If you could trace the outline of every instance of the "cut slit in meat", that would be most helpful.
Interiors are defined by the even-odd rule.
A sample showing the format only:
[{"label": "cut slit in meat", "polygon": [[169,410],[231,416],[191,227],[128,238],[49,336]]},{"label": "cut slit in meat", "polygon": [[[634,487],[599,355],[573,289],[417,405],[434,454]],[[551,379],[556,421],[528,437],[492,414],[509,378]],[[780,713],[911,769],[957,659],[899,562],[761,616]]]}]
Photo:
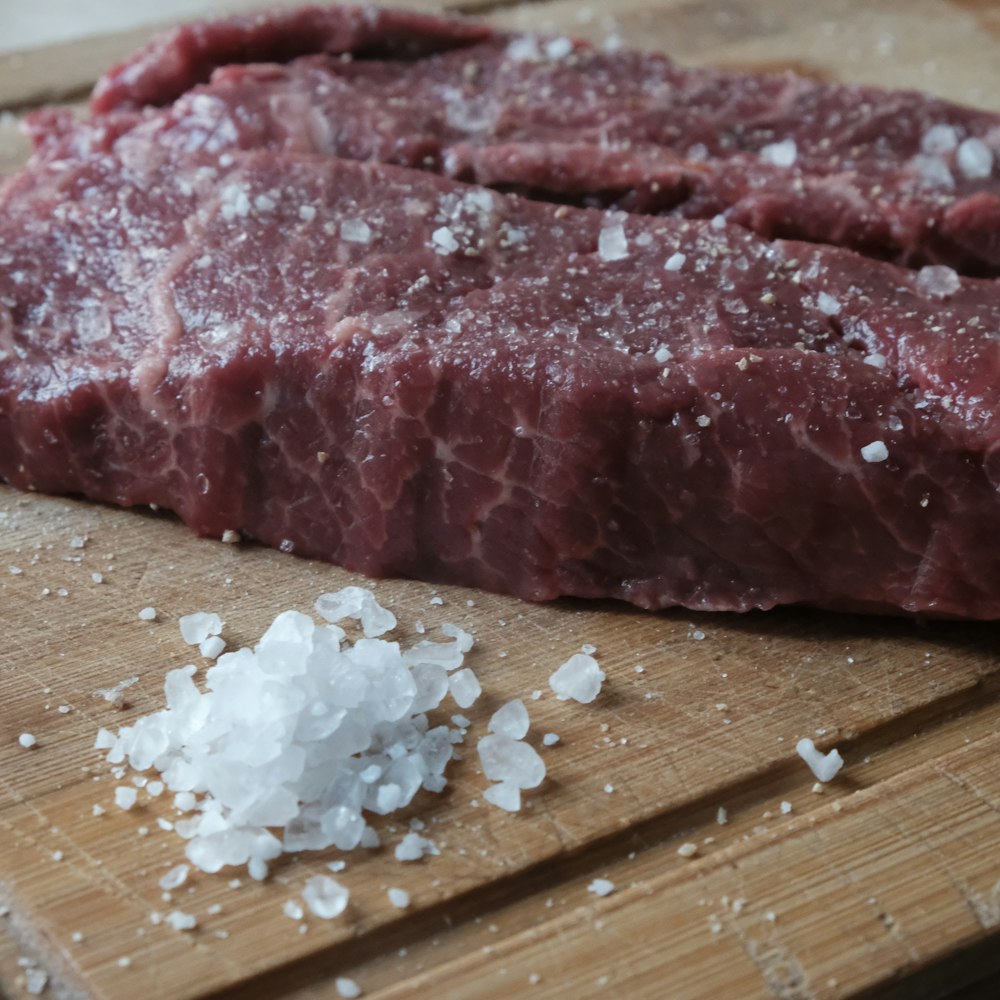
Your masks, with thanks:
[{"label": "cut slit in meat", "polygon": [[736,226],[550,206],[400,168],[280,150],[181,154],[151,145],[145,159],[113,153],[37,163],[5,185],[0,201],[0,474],[17,487],[172,508],[197,532],[214,537],[234,528],[275,547],[378,575],[401,575],[473,585],[537,601],[563,595],[620,598],[645,607],[744,610],[798,602],[839,609],[1000,618],[1000,558],[989,544],[1000,512],[995,455],[1000,301],[992,284],[873,263],[841,249],[762,240]]},{"label": "cut slit in meat", "polygon": [[[97,88],[92,107],[101,116],[82,127],[46,114],[34,122],[42,156],[108,148],[115,143],[172,143],[183,149],[272,148],[402,164],[549,200],[697,218],[725,217],[762,235],[831,243],[911,267],[942,263],[968,275],[1000,276],[1000,116],[913,93],[817,83],[791,74],[765,76],[678,67],[663,56],[625,51],[604,52],[567,40],[505,35],[471,23],[398,12],[336,7],[240,18],[177,29],[107,75]],[[139,110],[177,100],[171,108]]]}]

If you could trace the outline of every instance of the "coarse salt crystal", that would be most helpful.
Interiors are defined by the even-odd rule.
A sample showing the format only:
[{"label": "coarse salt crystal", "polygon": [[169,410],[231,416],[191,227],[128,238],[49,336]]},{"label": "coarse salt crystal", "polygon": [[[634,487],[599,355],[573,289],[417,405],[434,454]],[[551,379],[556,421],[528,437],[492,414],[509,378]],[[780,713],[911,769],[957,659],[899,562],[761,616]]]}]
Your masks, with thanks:
[{"label": "coarse salt crystal", "polygon": [[354,1000],[362,995],[362,990],[359,984],[351,978],[345,977],[337,977],[335,980],[335,987],[339,996],[350,1000]]},{"label": "coarse salt crystal", "polygon": [[610,262],[626,258],[628,254],[628,243],[623,224],[619,223],[603,227],[599,233],[598,246],[598,255],[604,262]]},{"label": "coarse salt crystal", "polygon": [[559,700],[573,699],[584,704],[592,702],[600,692],[605,675],[594,658],[586,654],[578,653],[561,665],[549,678],[549,684]]},{"label": "coarse salt crystal", "polygon": [[156,608],[149,606],[139,610],[138,617],[144,621],[154,621],[157,616]]},{"label": "coarse salt crystal", "polygon": [[780,804],[780,812],[785,815],[790,814],[793,810],[793,806],[791,802],[787,801],[782,801]]},{"label": "coarse salt crystal", "polygon": [[504,705],[493,714],[488,724],[488,731],[516,740],[522,739],[528,732],[530,723],[527,711],[523,703],[519,698]]},{"label": "coarse salt crystal", "polygon": [[686,254],[679,252],[674,252],[666,261],[664,265],[664,270],[676,272],[680,270],[683,266],[686,260]]},{"label": "coarse salt crystal", "polygon": [[26,969],[24,980],[26,992],[31,995],[41,995],[45,990],[48,983],[48,977],[47,973],[40,969],[33,967]]},{"label": "coarse salt crystal", "polygon": [[994,164],[994,155],[991,149],[981,140],[974,137],[966,138],[959,146],[956,157],[956,161],[959,169],[967,179],[981,179],[989,177],[992,173]]},{"label": "coarse salt crystal", "polygon": [[171,869],[161,877],[158,883],[161,889],[169,891],[178,888],[186,882],[189,871],[189,865],[185,864],[179,864]]},{"label": "coarse salt crystal", "polygon": [[953,126],[946,124],[936,124],[928,129],[924,134],[921,140],[921,148],[923,152],[929,155],[947,154],[955,150],[958,145],[958,133]]},{"label": "coarse salt crystal", "polygon": [[396,909],[406,909],[410,904],[410,894],[402,889],[394,887],[389,887],[387,894],[390,902]]},{"label": "coarse salt crystal", "polygon": [[543,760],[531,746],[519,740],[496,734],[491,734],[479,740],[477,750],[486,777],[493,782],[508,782],[522,789],[534,788],[541,784],[546,774],[546,766]]},{"label": "coarse salt crystal", "polygon": [[37,741],[33,734],[25,732],[20,734],[18,738],[18,742],[22,748],[29,749],[34,747],[37,745]]},{"label": "coarse salt crystal", "polygon": [[217,614],[210,614],[202,612],[198,612],[181,617],[179,621],[180,630],[184,641],[190,645],[198,645],[211,636],[217,636],[222,630],[224,624]]},{"label": "coarse salt crystal", "polygon": [[343,913],[347,906],[349,899],[349,891],[330,876],[318,875],[308,879],[302,893],[303,898],[312,913],[324,919],[332,919]]},{"label": "coarse salt crystal", "polygon": [[777,167],[790,167],[795,164],[797,157],[797,147],[795,141],[790,138],[782,141],[768,144],[762,147],[759,152],[760,158],[765,162]]},{"label": "coarse salt crystal", "polygon": [[826,315],[831,316],[838,314],[841,310],[841,305],[838,300],[825,291],[821,291],[817,297],[817,305],[820,311]]},{"label": "coarse salt crystal", "polygon": [[573,46],[572,41],[567,37],[563,36],[552,39],[546,42],[544,46],[544,51],[546,56],[551,59],[556,60],[564,58],[572,52]]},{"label": "coarse salt crystal", "polygon": [[286,900],[282,907],[284,915],[294,920],[301,920],[304,915],[303,909],[299,903],[294,900]]},{"label": "coarse salt crystal", "polygon": [[955,270],[945,265],[926,265],[917,273],[916,284],[919,291],[932,298],[945,299],[961,289],[961,279]]},{"label": "coarse salt crystal", "polygon": [[483,796],[489,803],[509,812],[518,812],[521,807],[521,790],[517,783],[510,781],[502,781],[490,786],[484,791]]},{"label": "coarse salt crystal", "polygon": [[728,813],[725,807],[720,806],[717,810],[716,820],[718,825],[726,825],[728,822]]},{"label": "coarse salt crystal", "polygon": [[695,856],[698,852],[697,844],[690,842],[686,842],[677,848],[677,853],[681,858],[689,859]]},{"label": "coarse salt crystal", "polygon": [[175,910],[164,917],[164,922],[168,924],[174,929],[180,931],[189,931],[194,930],[197,926],[197,920],[194,915],[177,910]]},{"label": "coarse salt crystal", "polygon": [[134,806],[137,798],[137,790],[133,787],[123,786],[119,786],[115,788],[114,797],[115,805],[124,810],[129,810]]},{"label": "coarse salt crystal", "polygon": [[415,861],[421,859],[427,855],[437,856],[441,853],[433,841],[414,832],[410,832],[405,835],[395,849],[394,854],[398,861]]},{"label": "coarse salt crystal", "polygon": [[340,229],[340,236],[343,241],[353,243],[366,244],[370,242],[372,236],[372,232],[369,226],[364,220],[356,219],[346,219],[341,222]]},{"label": "coarse salt crystal", "polygon": [[213,635],[206,638],[199,643],[199,651],[203,657],[214,660],[223,652],[226,647],[226,641],[217,635]]},{"label": "coarse salt crystal", "polygon": [[595,878],[587,887],[588,891],[599,897],[603,897],[612,893],[615,889],[615,884],[610,880],[602,878]]},{"label": "coarse salt crystal", "polygon": [[431,241],[436,252],[442,255],[452,254],[459,249],[459,245],[451,229],[447,227],[440,227],[431,234]]},{"label": "coarse salt crystal", "polygon": [[887,460],[889,456],[888,448],[882,440],[876,440],[862,447],[860,451],[862,458],[869,463],[879,463]]},{"label": "coarse salt crystal", "polygon": [[477,699],[481,693],[481,685],[473,671],[468,668],[464,668],[450,675],[448,684],[450,693],[460,708],[469,708]]},{"label": "coarse salt crystal", "polygon": [[557,744],[560,740],[559,735],[553,732],[543,734],[542,741],[543,745],[549,747]]},{"label": "coarse salt crystal", "polygon": [[814,776],[821,782],[825,783],[831,781],[841,769],[843,765],[843,760],[838,750],[835,748],[825,754],[815,748],[814,741],[808,738],[804,738],[796,744],[796,751],[808,765]]},{"label": "coarse salt crystal", "polygon": [[876,352],[866,355],[863,359],[863,363],[877,369],[884,370],[887,366],[887,360],[883,354]]}]

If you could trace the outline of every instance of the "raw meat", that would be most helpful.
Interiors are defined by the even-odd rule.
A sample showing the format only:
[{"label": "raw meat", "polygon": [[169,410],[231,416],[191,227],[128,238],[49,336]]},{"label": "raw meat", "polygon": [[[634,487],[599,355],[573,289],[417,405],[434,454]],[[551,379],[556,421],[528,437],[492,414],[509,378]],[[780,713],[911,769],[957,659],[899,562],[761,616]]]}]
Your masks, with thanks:
[{"label": "raw meat", "polygon": [[648,608],[751,609],[798,601],[836,609],[1000,617],[1000,558],[990,542],[1000,515],[997,433],[1000,304],[995,287],[936,267],[912,273],[835,248],[761,239],[721,219],[709,223],[555,206],[469,186],[409,169],[286,151],[183,152],[151,144],[60,160],[40,160],[0,192],[0,475],[19,488],[172,508],[197,532],[215,537],[233,528],[273,546],[367,572],[459,582],[542,601],[562,594],[623,599]]},{"label": "raw meat", "polygon": [[[83,149],[108,149],[116,141],[173,143],[181,149],[277,148],[410,165],[540,198],[648,213],[710,218],[718,213],[761,234],[832,243],[912,267],[941,262],[970,275],[1000,275],[1000,116],[910,92],[817,83],[792,74],[764,75],[678,67],[663,56],[625,51],[603,52],[569,40],[505,35],[465,22],[404,13],[336,8],[277,13],[190,26],[166,35],[103,79],[91,104],[100,117],[83,128],[45,116],[35,122],[38,142],[52,157]],[[156,112],[142,106],[167,104],[177,104]]]}]

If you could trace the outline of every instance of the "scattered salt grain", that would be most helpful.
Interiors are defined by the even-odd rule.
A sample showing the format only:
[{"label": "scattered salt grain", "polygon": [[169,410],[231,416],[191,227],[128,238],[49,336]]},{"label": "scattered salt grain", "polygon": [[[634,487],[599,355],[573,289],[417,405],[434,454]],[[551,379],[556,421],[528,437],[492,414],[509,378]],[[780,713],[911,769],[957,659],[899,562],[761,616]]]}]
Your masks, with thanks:
[{"label": "scattered salt grain", "polygon": [[9,573],[12,575],[20,575],[23,573],[23,569],[19,567],[11,564],[8,568]]},{"label": "scattered salt grain", "polygon": [[807,763],[815,777],[821,782],[828,782],[833,779],[843,766],[843,760],[836,747],[826,754],[817,750],[813,741],[808,738],[804,738],[796,745],[796,750],[800,757]]},{"label": "scattered salt grain", "polygon": [[410,832],[405,835],[395,849],[394,854],[398,861],[417,861],[428,855],[437,856],[441,853],[433,841],[414,832]]},{"label": "scattered salt grain", "polygon": [[675,272],[680,270],[686,261],[686,254],[679,252],[674,252],[666,261],[664,267],[665,270]]},{"label": "scattered salt grain", "polygon": [[958,168],[967,179],[982,179],[991,176],[994,164],[994,155],[990,148],[978,138],[970,137],[961,142],[958,148],[956,159]]},{"label": "scattered salt grain", "polygon": [[491,804],[509,812],[519,812],[521,807],[521,790],[517,783],[510,781],[502,781],[490,786],[484,791],[483,796]]},{"label": "scattered salt grain", "polygon": [[860,453],[865,462],[872,463],[878,463],[886,461],[889,457],[889,453],[886,445],[882,440],[876,440],[864,446],[860,449]]},{"label": "scattered salt grain", "polygon": [[337,977],[335,980],[335,987],[339,996],[350,1000],[354,1000],[362,995],[362,990],[359,984],[355,981],[347,977]]},{"label": "scattered salt grain", "polygon": [[553,746],[560,741],[560,736],[552,732],[543,734],[542,741],[543,745],[548,747]]},{"label": "scattered salt grain", "polygon": [[179,621],[180,630],[184,641],[190,645],[199,645],[211,636],[217,636],[222,630],[224,624],[218,615],[201,612],[197,612],[192,614],[181,617]]},{"label": "scattered salt grain", "polygon": [[924,134],[921,140],[921,148],[924,153],[930,155],[938,155],[947,154],[955,150],[958,145],[958,133],[953,126],[945,124],[937,124],[929,128]]},{"label": "scattered salt grain", "polygon": [[29,749],[34,747],[37,745],[37,741],[33,734],[25,732],[20,734],[18,738],[18,742],[22,748]]},{"label": "scattered salt grain", "polygon": [[628,244],[623,224],[619,223],[603,227],[599,233],[598,246],[598,255],[602,261],[609,262],[626,258],[628,254]]},{"label": "scattered salt grain", "polygon": [[945,265],[925,265],[917,274],[916,283],[918,290],[929,297],[945,299],[961,289],[961,279],[955,270]]},{"label": "scattered salt grain", "polygon": [[877,369],[884,370],[887,366],[887,360],[883,354],[876,352],[866,355],[863,359],[863,363]]},{"label": "scattered salt grain", "polygon": [[349,898],[349,891],[330,876],[318,875],[308,879],[302,893],[303,898],[311,912],[324,919],[332,919],[343,913],[347,906]]},{"label": "scattered salt grain", "polygon": [[43,970],[33,967],[26,970],[24,979],[26,992],[31,995],[41,995],[45,990],[48,983],[48,975]]},{"label": "scattered salt grain", "polygon": [[158,883],[161,889],[169,891],[178,888],[186,882],[189,871],[189,865],[185,864],[179,864],[171,869],[161,877]]},{"label": "scattered salt grain", "polygon": [[790,814],[793,810],[793,806],[791,802],[787,801],[782,801],[780,804],[780,812],[785,815]]},{"label": "scattered salt grain", "polygon": [[615,889],[615,885],[612,881],[602,878],[595,878],[587,887],[588,891],[599,897],[603,897],[612,893]]},{"label": "scattered salt grain", "polygon": [[294,920],[300,920],[304,917],[304,912],[301,906],[297,901],[291,900],[287,900],[283,905],[283,911],[284,915]]},{"label": "scattered salt grain", "polygon": [[717,811],[716,820],[719,825],[726,825],[728,822],[728,813],[725,807],[720,806]]},{"label": "scattered salt grain", "polygon": [[790,138],[782,141],[768,144],[762,147],[759,152],[760,159],[774,166],[783,167],[791,167],[797,160],[797,147],[795,141]]},{"label": "scattered salt grain", "polygon": [[529,729],[529,718],[526,708],[519,698],[504,705],[493,714],[488,724],[488,731],[515,740],[523,739]]},{"label": "scattered salt grain", "polygon": [[315,609],[327,622],[338,623],[347,618],[359,621],[366,638],[376,638],[395,628],[397,621],[393,613],[379,605],[373,593],[365,588],[351,586],[337,592],[323,594],[315,601]]},{"label": "scattered salt grain", "polygon": [[592,702],[600,692],[602,683],[606,676],[594,658],[586,654],[577,653],[561,665],[549,678],[550,686],[560,700],[573,699],[584,704]]},{"label": "scattered salt grain", "polygon": [[131,960],[129,956],[123,956],[118,958],[116,963],[119,968],[125,969],[131,967]]},{"label": "scattered salt grain", "polygon": [[115,789],[114,796],[115,805],[124,810],[129,810],[134,806],[137,798],[137,791],[134,787],[120,786]]},{"label": "scattered salt grain", "polygon": [[440,227],[431,234],[431,241],[436,252],[442,255],[452,254],[459,249],[459,245],[451,229],[447,227]]},{"label": "scattered salt grain", "polygon": [[564,58],[572,52],[573,46],[572,41],[567,37],[563,36],[548,40],[544,45],[544,52],[547,57],[554,60]]},{"label": "scattered salt grain", "polygon": [[241,540],[241,536],[238,530],[227,529],[222,532],[221,541],[225,544],[238,544]]},{"label": "scattered salt grain", "polygon": [[390,887],[387,893],[390,902],[396,909],[406,909],[410,904],[410,897],[409,893],[402,889],[394,887]]},{"label": "scattered salt grain", "polygon": [[175,910],[165,916],[164,921],[174,929],[180,931],[187,931],[194,930],[197,926],[197,920],[195,916],[178,910]]},{"label": "scattered salt grain", "polygon": [[828,316],[833,316],[838,314],[841,310],[841,305],[839,301],[827,292],[821,291],[817,297],[817,305],[820,311]]},{"label": "scattered salt grain", "polygon": [[698,852],[698,848],[696,844],[691,842],[686,842],[677,848],[677,854],[681,857],[687,859],[694,857]]},{"label": "scattered salt grain", "polygon": [[[109,688],[96,690],[92,695],[96,698],[100,698],[112,705],[117,709],[121,709],[125,707],[125,691],[136,684],[140,678],[132,677],[122,681]],[[95,745],[95,748],[101,749],[102,747]],[[98,739],[102,738],[99,732]]]},{"label": "scattered salt grain", "polygon": [[98,804],[94,804],[91,811],[91,815],[95,817],[99,817],[105,814],[106,811],[104,807]]}]

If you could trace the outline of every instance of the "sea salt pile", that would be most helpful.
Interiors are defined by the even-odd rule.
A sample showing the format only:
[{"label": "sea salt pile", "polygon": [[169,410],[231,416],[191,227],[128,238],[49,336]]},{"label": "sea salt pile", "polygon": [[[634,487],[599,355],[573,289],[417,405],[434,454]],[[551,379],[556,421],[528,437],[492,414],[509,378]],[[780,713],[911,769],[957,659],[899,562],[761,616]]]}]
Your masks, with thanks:
[{"label": "sea salt pile", "polygon": [[[328,624],[320,625],[296,610],[280,613],[255,647],[224,653],[206,673],[203,691],[195,682],[193,665],[169,671],[164,685],[167,707],[113,733],[101,729],[96,744],[114,765],[126,761],[137,771],[155,770],[174,797],[174,806],[187,815],[173,826],[186,841],[186,859],[202,871],[215,872],[225,866],[247,864],[252,878],[265,878],[268,862],[285,852],[377,846],[380,839],[363,814],[383,815],[407,806],[421,788],[438,793],[446,786],[445,769],[463,733],[446,725],[431,727],[426,716],[452,691],[462,708],[472,703],[479,684],[463,662],[473,637],[455,626],[443,626],[446,641],[421,640],[411,650],[379,637],[396,626],[396,618],[361,587],[320,596],[315,608]],[[186,618],[184,639],[200,644],[222,629],[216,616],[200,615]],[[314,913],[338,908],[341,894],[326,880],[313,883],[307,901]],[[351,645],[337,621],[357,618],[365,635]],[[413,851],[403,853],[437,853],[430,841]],[[465,676],[455,692],[455,670]]]}]

